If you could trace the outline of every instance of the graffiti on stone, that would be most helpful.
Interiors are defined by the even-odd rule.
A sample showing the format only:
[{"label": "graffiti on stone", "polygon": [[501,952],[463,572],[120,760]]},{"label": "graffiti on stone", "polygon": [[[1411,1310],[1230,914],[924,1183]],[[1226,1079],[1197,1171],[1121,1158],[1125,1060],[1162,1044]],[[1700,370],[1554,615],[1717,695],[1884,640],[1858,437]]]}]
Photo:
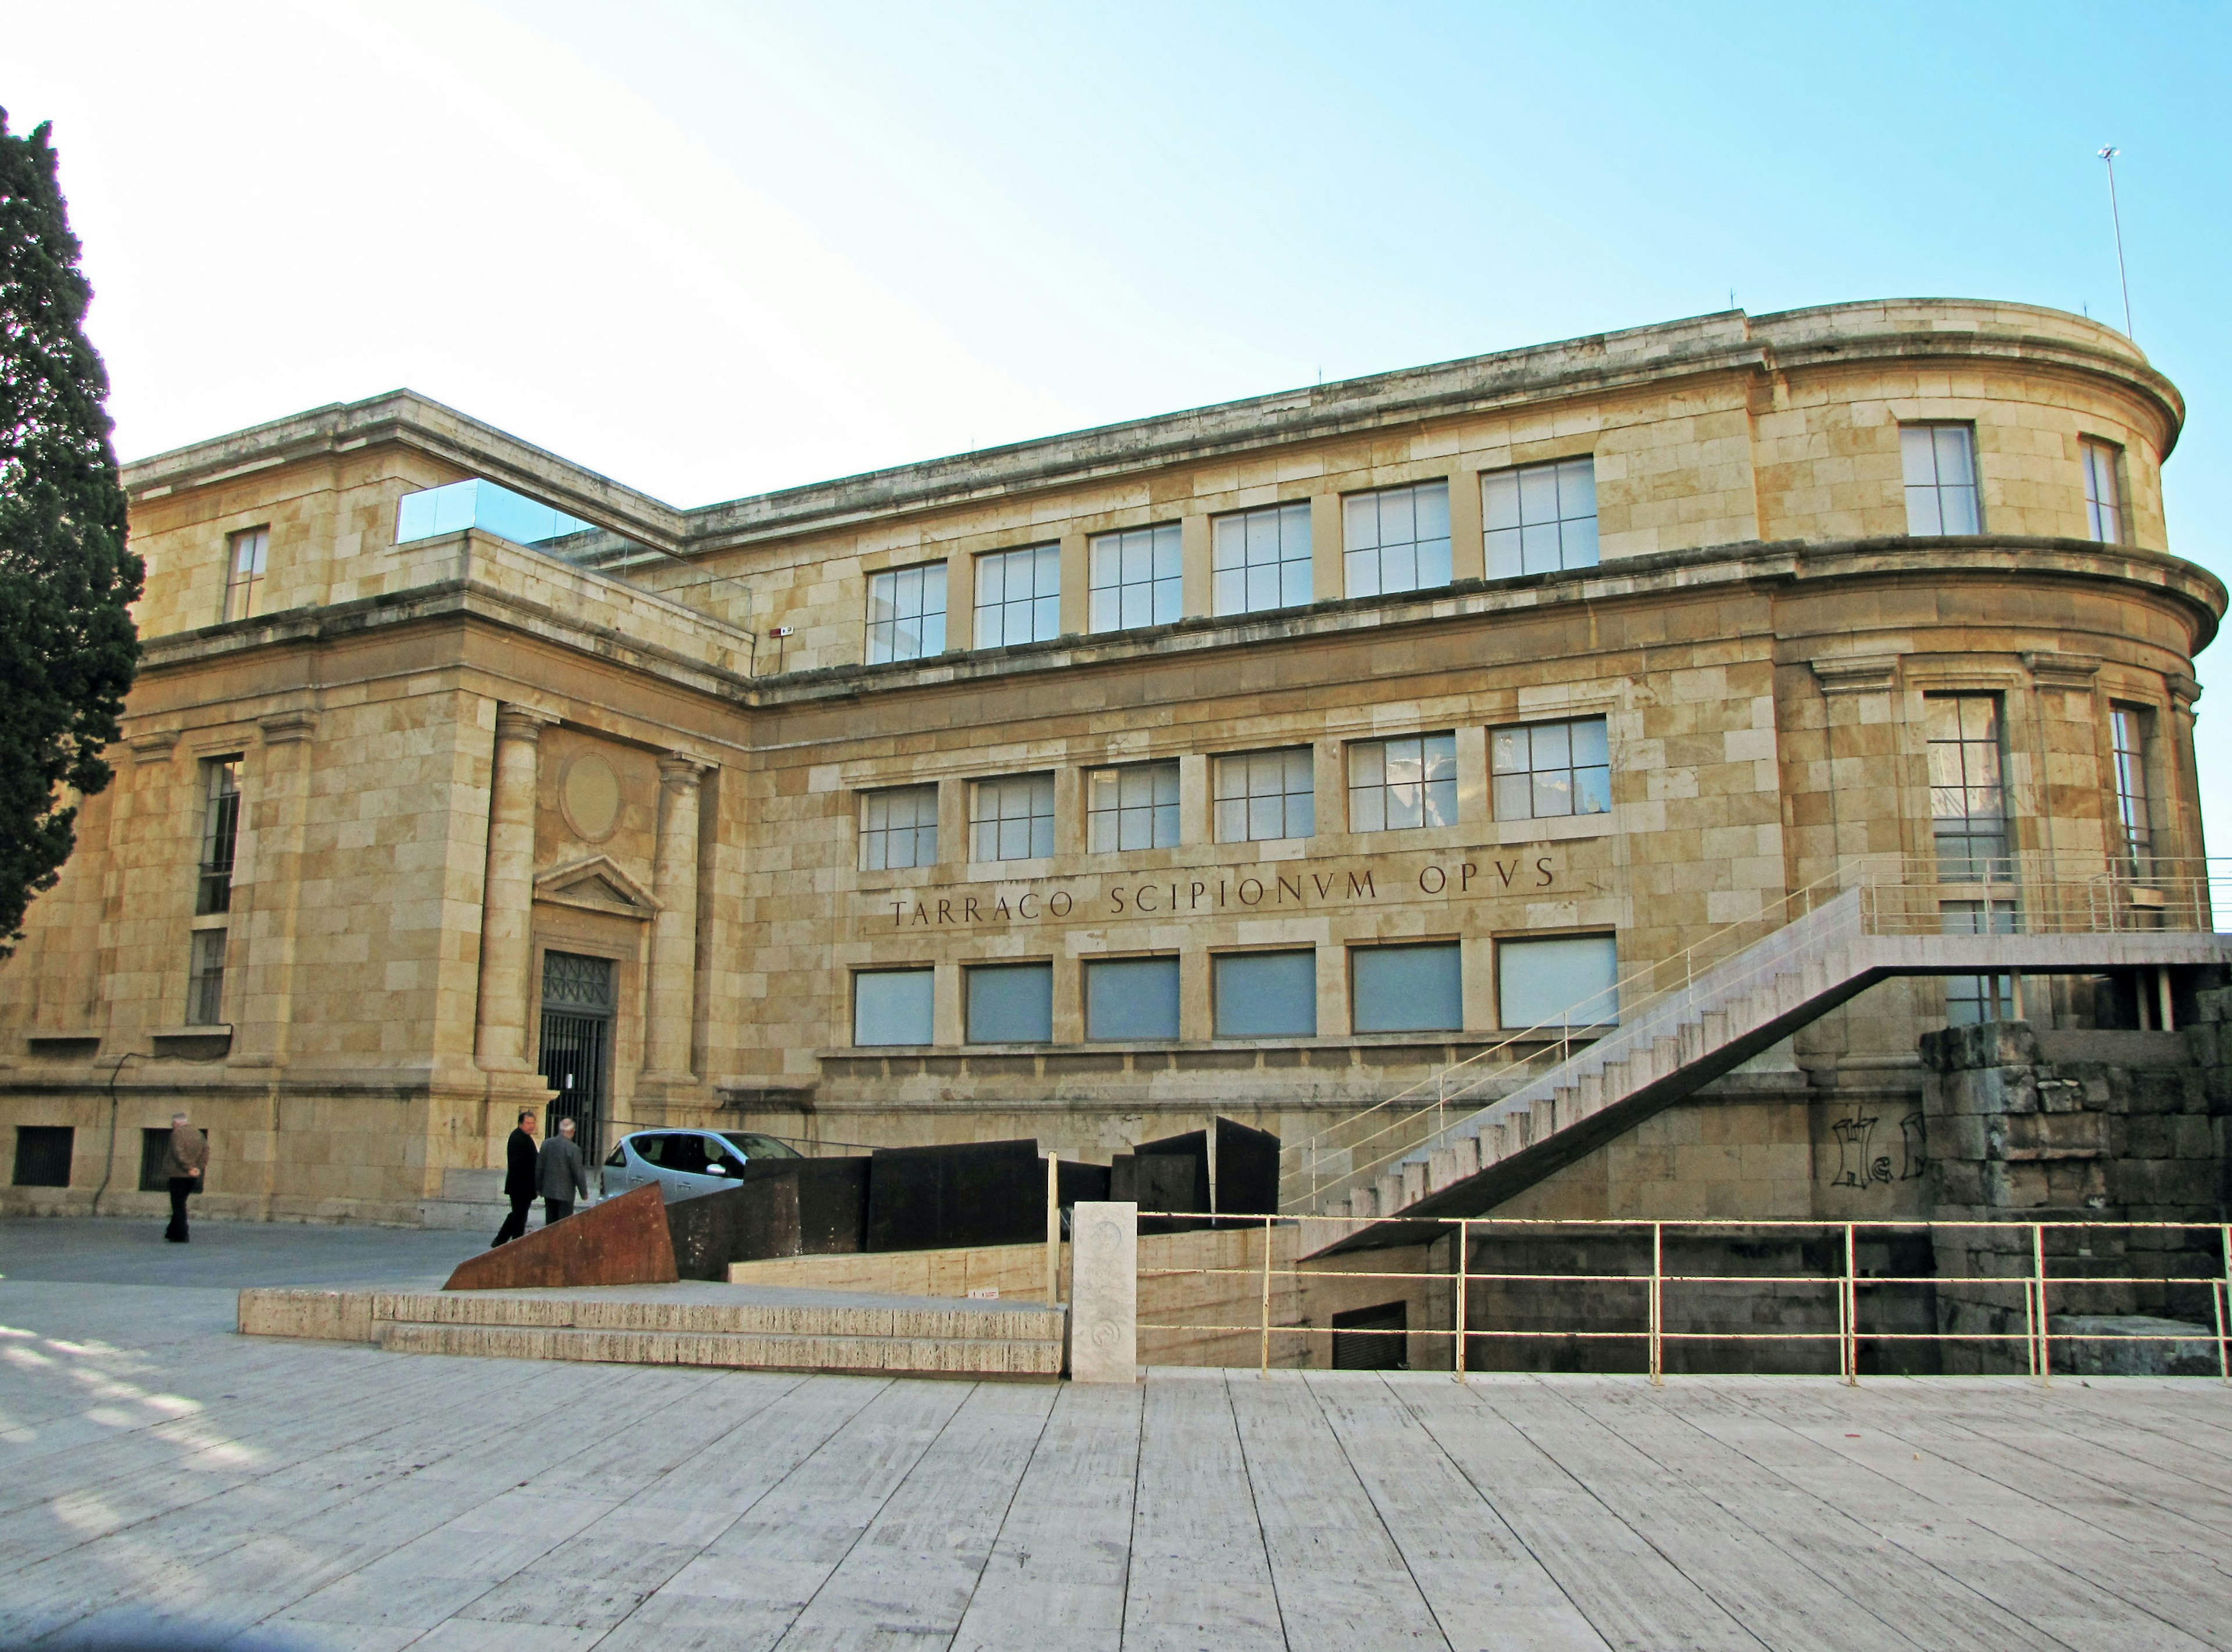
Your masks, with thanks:
[{"label": "graffiti on stone", "polygon": [[1900,1156],[1896,1170],[1891,1153],[1876,1151],[1875,1133],[1881,1118],[1872,1115],[1856,1114],[1832,1121],[1831,1129],[1839,1146],[1839,1167],[1831,1180],[1831,1186],[1863,1189],[1923,1176],[1927,1165],[1922,1114],[1915,1111],[1900,1121]]}]

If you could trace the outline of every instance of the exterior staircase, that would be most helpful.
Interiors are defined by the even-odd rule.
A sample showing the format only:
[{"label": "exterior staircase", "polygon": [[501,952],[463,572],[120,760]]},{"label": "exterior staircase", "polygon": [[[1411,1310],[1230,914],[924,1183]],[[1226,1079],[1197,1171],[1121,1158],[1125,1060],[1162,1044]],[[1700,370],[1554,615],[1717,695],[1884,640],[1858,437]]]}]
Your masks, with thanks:
[{"label": "exterior staircase", "polygon": [[[1723,931],[1717,962],[1711,942],[1622,981],[1619,1025],[1602,1030],[1551,1024],[1529,1029],[1287,1150],[1282,1208],[1337,1220],[1308,1222],[1303,1254],[1420,1242],[1440,1231],[1421,1219],[1477,1215],[1730,1071],[1875,983],[1898,975],[2027,975],[2232,963],[2232,938],[2210,930],[2206,874],[2139,884],[2112,874],[2055,878],[2054,865],[2020,867],[1995,884],[1945,882],[1932,862],[1917,876],[1911,863],[1861,865],[1788,898],[1781,923],[1747,943]],[[1945,933],[1948,915],[1976,906],[2008,932]],[[1546,1044],[1563,1053],[1541,1071]]]}]

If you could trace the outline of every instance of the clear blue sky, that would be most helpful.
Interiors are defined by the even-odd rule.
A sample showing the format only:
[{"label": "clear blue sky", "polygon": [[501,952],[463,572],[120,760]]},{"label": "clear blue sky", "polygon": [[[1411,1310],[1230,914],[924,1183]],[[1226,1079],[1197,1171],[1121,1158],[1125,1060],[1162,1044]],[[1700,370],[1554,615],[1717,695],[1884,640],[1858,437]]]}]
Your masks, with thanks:
[{"label": "clear blue sky", "polygon": [[[2117,142],[2136,339],[2187,394],[2191,418],[2166,474],[2173,549],[2232,575],[2232,355],[2225,324],[2232,252],[2232,9],[2222,5],[1539,6],[616,5],[460,0],[196,6],[0,2],[0,100],[18,128],[50,117],[98,296],[93,325],[114,373],[120,450],[132,457],[311,405],[408,385],[678,503],[691,504],[957,450],[1294,385],[1741,305],[1755,313],[1853,298],[1931,294],[2015,299],[2123,320],[2101,165],[2092,151]],[[2232,639],[2203,661],[2203,742],[2215,820],[2232,820]]]}]

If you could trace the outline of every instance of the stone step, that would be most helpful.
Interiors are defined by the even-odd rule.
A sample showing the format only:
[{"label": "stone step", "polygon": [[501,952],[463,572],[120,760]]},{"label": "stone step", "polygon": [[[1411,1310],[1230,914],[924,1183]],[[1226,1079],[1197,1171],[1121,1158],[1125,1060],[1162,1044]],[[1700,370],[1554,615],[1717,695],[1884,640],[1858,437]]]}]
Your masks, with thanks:
[{"label": "stone step", "polygon": [[785,1335],[769,1333],[641,1331],[458,1324],[384,1323],[375,1327],[374,1345],[400,1352],[735,1369],[1058,1378],[1063,1364],[1060,1340]]}]

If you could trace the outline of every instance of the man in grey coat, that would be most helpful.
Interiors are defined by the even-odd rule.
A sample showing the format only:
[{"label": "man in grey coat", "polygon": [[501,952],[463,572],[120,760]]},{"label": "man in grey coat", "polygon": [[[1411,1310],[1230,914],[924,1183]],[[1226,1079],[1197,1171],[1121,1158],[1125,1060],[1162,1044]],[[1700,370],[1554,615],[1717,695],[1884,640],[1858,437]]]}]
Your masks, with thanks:
[{"label": "man in grey coat", "polygon": [[544,1202],[546,1228],[570,1215],[578,1195],[587,1195],[589,1185],[582,1156],[574,1139],[575,1125],[572,1118],[561,1118],[555,1132],[547,1138],[540,1151],[537,1180]]}]

